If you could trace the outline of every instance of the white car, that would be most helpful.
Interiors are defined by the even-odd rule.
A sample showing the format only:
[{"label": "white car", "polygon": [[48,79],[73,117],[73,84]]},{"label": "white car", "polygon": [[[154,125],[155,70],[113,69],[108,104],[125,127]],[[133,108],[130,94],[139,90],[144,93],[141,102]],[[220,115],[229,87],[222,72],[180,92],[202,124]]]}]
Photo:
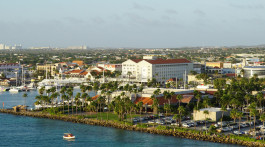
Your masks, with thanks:
[{"label": "white car", "polygon": [[153,120],[148,121],[149,124],[152,124],[156,122]]},{"label": "white car", "polygon": [[185,123],[183,123],[182,126],[187,128],[191,127],[189,124]]},{"label": "white car", "polygon": [[244,133],[242,132],[236,131],[232,132],[237,135],[242,135]]},{"label": "white car", "polygon": [[171,125],[179,126],[179,123],[177,122],[175,123],[171,123]]}]

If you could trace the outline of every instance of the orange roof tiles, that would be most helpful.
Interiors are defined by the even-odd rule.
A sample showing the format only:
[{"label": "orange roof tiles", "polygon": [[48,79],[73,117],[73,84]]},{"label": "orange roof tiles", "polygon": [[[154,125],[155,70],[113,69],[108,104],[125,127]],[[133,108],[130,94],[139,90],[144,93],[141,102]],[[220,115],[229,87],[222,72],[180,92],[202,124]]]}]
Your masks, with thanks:
[{"label": "orange roof tiles", "polygon": [[100,95],[95,95],[97,96],[93,96],[92,99],[92,100],[96,100]]},{"label": "orange roof tiles", "polygon": [[81,73],[79,74],[81,75],[87,75],[88,72],[83,72]]},{"label": "orange roof tiles", "polygon": [[[142,101],[144,105],[147,104],[147,105],[151,105],[153,104],[153,100],[149,97],[139,97],[133,102],[136,104],[141,101]],[[190,103],[194,97],[193,95],[183,95],[183,100],[182,98],[181,103]],[[159,105],[163,105],[169,102],[168,101],[167,99],[164,99],[164,97],[157,97],[159,104]],[[172,97],[170,101],[171,104],[177,104],[178,102],[177,98],[176,100],[176,95],[172,96]]]}]

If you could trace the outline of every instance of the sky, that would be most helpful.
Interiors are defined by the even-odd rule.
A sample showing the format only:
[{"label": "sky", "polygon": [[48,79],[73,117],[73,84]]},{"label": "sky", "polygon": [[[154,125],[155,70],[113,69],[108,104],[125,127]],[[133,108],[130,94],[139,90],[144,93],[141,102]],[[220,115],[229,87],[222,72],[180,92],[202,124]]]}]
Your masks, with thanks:
[{"label": "sky", "polygon": [[90,47],[111,47],[116,48],[123,47],[146,48],[171,48],[189,46],[224,46],[247,45],[256,45],[265,44],[265,0],[0,0],[0,43],[11,45],[16,44],[22,44],[23,47],[42,46],[63,47],[72,46],[86,45]]}]

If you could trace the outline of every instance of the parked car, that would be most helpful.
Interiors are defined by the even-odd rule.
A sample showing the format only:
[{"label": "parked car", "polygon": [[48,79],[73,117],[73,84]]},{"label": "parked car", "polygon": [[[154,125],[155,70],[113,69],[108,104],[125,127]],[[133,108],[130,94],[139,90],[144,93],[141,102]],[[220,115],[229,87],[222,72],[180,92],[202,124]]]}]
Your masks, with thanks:
[{"label": "parked car", "polygon": [[171,125],[178,126],[179,126],[179,123],[177,122],[173,123],[171,123]]},{"label": "parked car", "polygon": [[222,122],[217,122],[218,126],[223,126],[221,127],[227,126],[228,123],[224,121]]},{"label": "parked car", "polygon": [[156,119],[156,123],[162,125],[166,124],[165,123],[164,121],[158,119],[157,121]]},{"label": "parked car", "polygon": [[225,132],[232,131],[232,128],[228,127],[225,127],[221,129],[223,130],[221,131]]},{"label": "parked car", "polygon": [[149,124],[151,124],[155,123],[155,120],[152,120],[148,121]]},{"label": "parked car", "polygon": [[240,127],[237,125],[233,125],[229,127],[232,129],[238,129]]},{"label": "parked car", "polygon": [[139,122],[141,120],[138,118],[133,118],[133,122]]},{"label": "parked car", "polygon": [[238,132],[240,131],[237,130],[233,132],[234,134],[239,135],[241,135],[245,133],[242,131]]},{"label": "parked car", "polygon": [[185,123],[183,123],[182,126],[187,128],[191,127],[189,124]]},{"label": "parked car", "polygon": [[248,126],[248,125],[244,123],[243,123],[239,125],[241,126],[239,127],[244,128]]}]

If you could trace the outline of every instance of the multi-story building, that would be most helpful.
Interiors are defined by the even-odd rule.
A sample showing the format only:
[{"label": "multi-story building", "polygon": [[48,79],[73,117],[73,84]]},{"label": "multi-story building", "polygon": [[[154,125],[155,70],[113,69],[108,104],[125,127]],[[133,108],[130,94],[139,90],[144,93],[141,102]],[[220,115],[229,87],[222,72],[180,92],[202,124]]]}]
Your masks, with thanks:
[{"label": "multi-story building", "polygon": [[208,67],[219,68],[223,68],[223,62],[206,62],[206,66]]},{"label": "multi-story building", "polygon": [[0,63],[0,71],[6,71],[19,70],[21,67],[19,63]]},{"label": "multi-story building", "polygon": [[151,60],[143,59],[138,59],[136,60],[128,60],[122,63],[122,73],[123,77],[128,77],[128,73],[130,72],[130,76],[136,79],[136,81],[143,82],[147,82],[153,78],[155,78],[158,82],[163,83],[165,83],[168,79],[173,78],[179,78],[188,79],[184,76],[187,75],[192,69],[193,71],[193,63],[186,59],[155,59]]},{"label": "multi-story building", "polygon": [[41,71],[45,71],[46,73],[46,71],[52,75],[50,76],[54,76],[56,74],[56,70],[60,71],[59,70],[61,66],[59,65],[61,64],[37,64],[37,70]]}]

